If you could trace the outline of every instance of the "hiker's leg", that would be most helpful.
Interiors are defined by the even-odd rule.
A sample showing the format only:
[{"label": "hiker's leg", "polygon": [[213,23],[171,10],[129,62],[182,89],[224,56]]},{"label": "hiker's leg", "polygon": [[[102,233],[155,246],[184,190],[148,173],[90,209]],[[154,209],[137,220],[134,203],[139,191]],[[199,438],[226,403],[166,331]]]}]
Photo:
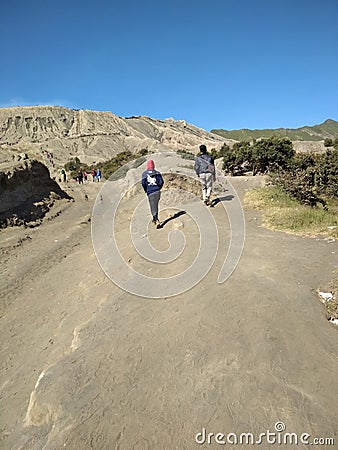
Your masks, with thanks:
[{"label": "hiker's leg", "polygon": [[153,218],[154,222],[158,220],[158,205],[160,197],[160,191],[156,191],[148,196],[150,207],[151,214]]},{"label": "hiker's leg", "polygon": [[211,194],[213,183],[213,177],[211,173],[207,173],[206,176],[206,195],[207,199],[209,199]]},{"label": "hiker's leg", "polygon": [[202,196],[204,202],[207,198],[207,192],[206,175],[208,174],[202,173],[199,178],[200,178],[202,185]]}]

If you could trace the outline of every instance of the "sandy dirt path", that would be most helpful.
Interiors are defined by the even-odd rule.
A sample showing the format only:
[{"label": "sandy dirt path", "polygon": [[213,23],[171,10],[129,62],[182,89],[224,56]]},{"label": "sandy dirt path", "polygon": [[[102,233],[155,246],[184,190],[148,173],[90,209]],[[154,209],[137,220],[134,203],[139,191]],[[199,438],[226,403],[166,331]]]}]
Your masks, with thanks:
[{"label": "sandy dirt path", "polygon": [[[325,307],[316,298],[316,289],[327,287],[337,266],[338,243],[320,239],[309,239],[263,229],[258,212],[245,209],[246,237],[243,255],[233,275],[223,285],[215,282],[225,254],[220,252],[212,269],[200,284],[181,295],[166,299],[146,299],[129,294],[114,285],[101,270],[93,251],[89,218],[99,186],[91,184],[83,187],[73,186],[74,203],[62,203],[53,210],[54,218],[33,229],[9,229],[1,232],[0,387],[0,449],[142,449],[170,449],[219,448],[216,443],[202,445],[195,441],[196,434],[205,429],[207,433],[262,433],[273,429],[276,422],[283,421],[287,432],[309,433],[309,443],[316,437],[334,437],[337,444],[338,330],[325,319]],[[217,205],[211,210],[219,227],[226,235],[227,223],[223,208]],[[232,182],[241,200],[251,182],[233,178]],[[174,219],[169,226],[152,233],[155,244],[162,245],[163,237],[173,225]],[[188,217],[181,216],[178,220],[183,223],[185,232],[193,231]],[[264,441],[259,448],[266,449],[274,447]],[[302,444],[296,448],[309,448]]]}]

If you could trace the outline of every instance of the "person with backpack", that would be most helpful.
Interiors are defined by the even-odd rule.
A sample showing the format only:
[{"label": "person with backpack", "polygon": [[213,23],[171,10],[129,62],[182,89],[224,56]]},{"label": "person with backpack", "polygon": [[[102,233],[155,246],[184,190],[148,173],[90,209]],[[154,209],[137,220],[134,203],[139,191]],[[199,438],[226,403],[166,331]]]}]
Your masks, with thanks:
[{"label": "person with backpack", "polygon": [[156,228],[160,228],[161,224],[158,217],[158,206],[160,198],[161,193],[160,192],[163,186],[164,182],[161,173],[155,169],[155,165],[153,160],[149,160],[147,163],[146,170],[142,174],[142,178],[141,182],[144,190],[148,197],[149,204],[152,217],[152,221],[156,226]]},{"label": "person with backpack", "polygon": [[207,147],[203,144],[199,146],[200,154],[196,157],[195,162],[194,168],[197,175],[200,179],[202,183],[202,194],[204,203],[208,206],[210,201],[210,197],[214,181],[216,181],[216,172],[215,168],[214,159],[207,151]]}]

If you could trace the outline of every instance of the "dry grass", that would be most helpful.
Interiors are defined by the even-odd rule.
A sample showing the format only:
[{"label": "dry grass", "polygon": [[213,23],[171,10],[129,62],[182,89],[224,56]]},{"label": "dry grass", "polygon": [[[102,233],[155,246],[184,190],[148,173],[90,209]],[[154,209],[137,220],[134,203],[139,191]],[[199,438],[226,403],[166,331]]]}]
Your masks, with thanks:
[{"label": "dry grass", "polygon": [[306,236],[315,236],[320,235],[338,239],[338,202],[330,200],[328,204],[328,211],[325,211],[322,207],[312,208],[308,206],[301,205],[295,200],[275,186],[270,186],[265,188],[255,189],[247,192],[244,199],[245,204],[255,209],[263,210],[263,225],[270,229],[289,232]]}]

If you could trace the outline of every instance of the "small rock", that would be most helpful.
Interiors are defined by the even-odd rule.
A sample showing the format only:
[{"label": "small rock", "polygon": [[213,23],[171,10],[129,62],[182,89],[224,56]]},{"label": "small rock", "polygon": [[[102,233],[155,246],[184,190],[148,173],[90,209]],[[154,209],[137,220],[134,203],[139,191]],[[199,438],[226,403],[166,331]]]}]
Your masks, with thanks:
[{"label": "small rock", "polygon": [[173,225],[173,229],[176,230],[180,230],[184,228],[184,225],[182,221],[177,221],[179,222],[174,222]]}]

